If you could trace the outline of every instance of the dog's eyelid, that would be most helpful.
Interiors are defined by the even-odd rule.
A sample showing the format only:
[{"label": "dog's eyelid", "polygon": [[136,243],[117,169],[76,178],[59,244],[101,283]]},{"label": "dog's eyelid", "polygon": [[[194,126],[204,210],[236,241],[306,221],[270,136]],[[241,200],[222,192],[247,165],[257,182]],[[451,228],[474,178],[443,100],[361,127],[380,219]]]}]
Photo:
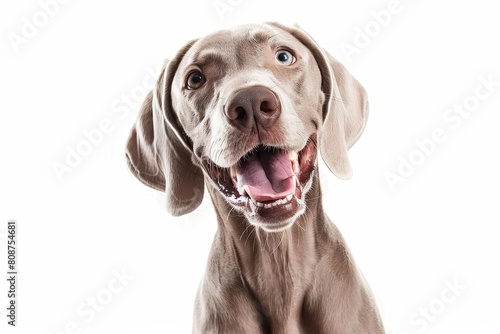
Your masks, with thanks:
[{"label": "dog's eyelid", "polygon": [[186,67],[184,71],[184,75],[186,78],[192,73],[197,71],[198,72],[203,73],[203,67],[193,63]]},{"label": "dog's eyelid", "polygon": [[274,48],[274,52],[277,53],[281,51],[285,51],[290,53],[294,56],[296,56],[296,53],[294,49],[290,47],[283,45],[281,45]]},{"label": "dog's eyelid", "polygon": [[280,45],[276,47],[275,46],[275,50],[276,52],[281,51],[287,51],[293,53],[294,53],[294,49],[288,46],[284,45]]}]

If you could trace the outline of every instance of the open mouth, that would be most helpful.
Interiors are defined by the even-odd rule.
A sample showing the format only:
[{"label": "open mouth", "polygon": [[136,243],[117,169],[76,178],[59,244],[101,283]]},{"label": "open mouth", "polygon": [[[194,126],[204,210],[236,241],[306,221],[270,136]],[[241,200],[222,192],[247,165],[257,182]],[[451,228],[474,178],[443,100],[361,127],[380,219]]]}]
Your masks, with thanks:
[{"label": "open mouth", "polygon": [[250,215],[257,215],[267,220],[281,221],[293,217],[299,205],[303,201],[302,197],[310,185],[310,180],[315,164],[317,152],[317,135],[313,134],[308,140],[304,148],[297,152],[284,149],[279,147],[260,145],[254,148],[241,157],[238,162],[229,168],[222,168],[209,161],[204,161],[208,173],[218,187],[220,192],[234,205],[245,208]]}]

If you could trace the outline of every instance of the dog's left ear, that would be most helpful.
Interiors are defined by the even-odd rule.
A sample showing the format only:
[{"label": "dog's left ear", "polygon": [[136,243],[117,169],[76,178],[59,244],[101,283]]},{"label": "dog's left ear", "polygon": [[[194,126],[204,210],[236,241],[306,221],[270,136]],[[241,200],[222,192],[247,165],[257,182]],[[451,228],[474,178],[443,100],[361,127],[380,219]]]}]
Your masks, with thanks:
[{"label": "dog's left ear", "polygon": [[298,27],[289,27],[276,23],[269,24],[289,32],[310,50],[314,56],[322,75],[322,89],[325,95],[325,101],[323,107],[323,124],[319,136],[319,146],[322,157],[329,169],[338,177],[342,179],[348,179],[352,177],[352,172],[348,155],[348,150],[360,137],[366,125],[368,114],[368,104],[366,91],[358,81],[336,60],[319,46],[308,34]]}]

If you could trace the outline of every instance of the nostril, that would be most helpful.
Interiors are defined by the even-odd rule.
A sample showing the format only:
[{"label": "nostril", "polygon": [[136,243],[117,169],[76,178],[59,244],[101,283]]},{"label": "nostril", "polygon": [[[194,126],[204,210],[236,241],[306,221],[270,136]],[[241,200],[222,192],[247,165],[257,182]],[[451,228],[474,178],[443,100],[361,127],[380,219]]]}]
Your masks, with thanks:
[{"label": "nostril", "polygon": [[267,113],[271,113],[275,111],[276,111],[277,108],[276,103],[271,102],[267,101],[263,101],[262,103],[261,101],[260,109],[261,111]]},{"label": "nostril", "polygon": [[232,106],[234,107],[229,107],[226,113],[226,116],[232,121],[239,120],[243,120],[246,116],[246,112],[244,107],[240,106]]},{"label": "nostril", "polygon": [[242,107],[240,106],[235,108],[235,119],[241,120],[245,118],[246,114],[245,109]]}]

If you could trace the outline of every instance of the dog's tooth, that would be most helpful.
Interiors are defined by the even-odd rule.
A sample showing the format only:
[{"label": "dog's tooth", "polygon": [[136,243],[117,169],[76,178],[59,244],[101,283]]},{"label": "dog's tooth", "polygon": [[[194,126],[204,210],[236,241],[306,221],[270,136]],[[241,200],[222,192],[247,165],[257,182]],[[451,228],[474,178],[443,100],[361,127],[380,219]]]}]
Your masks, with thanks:
[{"label": "dog's tooth", "polygon": [[245,192],[244,187],[238,187],[237,190],[240,195],[240,196],[244,196],[245,194]]},{"label": "dog's tooth", "polygon": [[271,208],[272,206],[272,204],[270,203],[266,203],[265,205],[264,203],[264,208]]},{"label": "dog's tooth", "polygon": [[294,151],[290,151],[288,154],[289,157],[291,162],[292,170],[295,174],[298,174],[300,171],[300,169],[298,161],[298,153]]},{"label": "dog's tooth", "polygon": [[287,202],[291,201],[291,200],[293,196],[293,194],[291,194],[287,196],[286,199]]},{"label": "dog's tooth", "polygon": [[251,197],[247,194],[249,194],[248,189],[247,191],[248,187],[247,185],[243,185],[238,187],[238,191],[241,196],[244,196]]},{"label": "dog's tooth", "polygon": [[250,208],[251,209],[250,216],[254,216],[256,215],[257,207],[256,203],[255,203],[251,200],[249,200]]},{"label": "dog's tooth", "polygon": [[237,176],[236,169],[234,166],[231,166],[230,169],[230,175],[233,181],[236,181],[237,180]]}]

